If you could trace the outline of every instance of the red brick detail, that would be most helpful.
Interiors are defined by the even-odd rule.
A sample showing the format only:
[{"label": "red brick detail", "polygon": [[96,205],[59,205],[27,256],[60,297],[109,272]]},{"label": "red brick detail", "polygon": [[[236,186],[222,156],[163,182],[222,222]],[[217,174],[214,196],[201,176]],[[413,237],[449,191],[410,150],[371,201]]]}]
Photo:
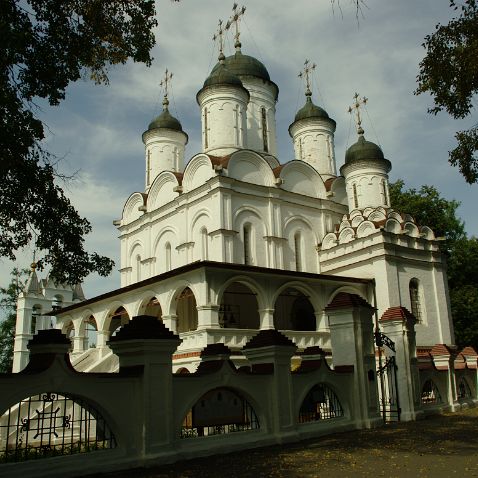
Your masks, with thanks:
[{"label": "red brick detail", "polygon": [[437,344],[431,349],[430,354],[433,356],[451,356],[452,354],[451,350],[444,344]]},{"label": "red brick detail", "polygon": [[201,352],[188,352],[190,353],[174,354],[172,357],[173,360],[176,360],[184,358],[199,357],[201,354]]},{"label": "red brick detail", "polygon": [[326,191],[330,191],[333,183],[337,178],[338,177],[330,177],[332,178],[328,178],[324,183],[326,190]]},{"label": "red brick detail", "polygon": [[393,321],[398,320],[402,321],[411,320],[416,321],[415,317],[407,308],[400,306],[391,307],[386,310],[380,319],[380,321]]},{"label": "red brick detail", "polygon": [[277,179],[279,177],[282,170],[285,165],[281,165],[277,167],[273,169],[272,170],[274,175]]},{"label": "red brick detail", "polygon": [[178,185],[182,186],[183,174],[183,173],[171,171],[172,173],[176,178],[178,182]]},{"label": "red brick detail", "polygon": [[432,347],[417,347],[416,352],[417,358],[429,358],[430,356],[430,352],[432,349]]},{"label": "red brick detail", "polygon": [[370,309],[374,309],[368,302],[359,296],[359,295],[341,292],[335,296],[331,302],[326,306],[325,310],[333,310],[350,308],[361,307],[365,307]]},{"label": "red brick detail", "polygon": [[207,155],[209,158],[213,166],[222,166],[225,168],[227,168],[231,155],[221,156]]},{"label": "red brick detail", "polygon": [[469,346],[464,348],[463,349],[460,353],[461,354],[465,356],[474,356],[478,357],[478,354],[473,347]]}]

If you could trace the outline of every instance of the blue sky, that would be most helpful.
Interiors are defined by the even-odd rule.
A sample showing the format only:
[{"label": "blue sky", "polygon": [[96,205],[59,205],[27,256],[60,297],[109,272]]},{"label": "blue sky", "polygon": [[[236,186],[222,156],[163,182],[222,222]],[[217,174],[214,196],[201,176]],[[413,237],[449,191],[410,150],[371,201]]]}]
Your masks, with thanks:
[{"label": "blue sky", "polygon": [[[287,129],[304,100],[303,87],[297,76],[306,58],[318,64],[313,79],[313,98],[338,122],[335,136],[337,165],[342,165],[346,147],[354,142],[356,137],[347,110],[356,91],[369,98],[363,124],[366,138],[381,145],[386,157],[392,162],[391,181],[402,178],[408,187],[418,187],[423,184],[435,185],[446,198],[461,201],[459,212],[470,235],[478,235],[478,220],[474,211],[478,198],[478,185],[470,186],[447,161],[448,151],[454,147],[454,131],[471,126],[472,120],[454,121],[445,113],[434,116],[427,114],[427,108],[433,104],[429,96],[414,96],[419,61],[424,55],[422,44],[425,35],[432,32],[436,23],[448,21],[452,12],[448,0],[368,0],[358,23],[350,0],[340,0],[341,10],[326,0],[245,0],[240,4],[248,7],[240,30],[243,52],[256,57],[264,63],[280,91],[276,117],[280,163],[293,159],[293,148]],[[63,186],[79,211],[92,222],[94,229],[86,241],[88,248],[113,258],[117,265],[115,272],[106,280],[93,275],[85,280],[85,294],[90,297],[119,286],[119,242],[112,221],[120,217],[124,202],[132,192],[144,190],[144,147],[140,137],[148,124],[161,110],[161,94],[159,83],[166,68],[174,73],[170,110],[181,122],[190,139],[186,152],[187,160],[200,150],[200,118],[195,96],[217,60],[212,39],[219,17],[227,21],[233,4],[222,0],[183,0],[179,3],[164,0],[157,5],[159,26],[155,33],[157,44],[153,52],[154,60],[151,67],[130,63],[110,70],[110,86],[96,86],[85,79],[69,86],[66,100],[58,108],[45,106],[39,114],[48,126],[47,147],[62,159],[60,169],[66,173],[77,172],[76,179]],[[13,264],[8,261],[0,261],[0,284],[6,284]],[[31,262],[32,251],[27,249],[18,256],[17,266],[24,267]],[[226,41],[226,54],[232,53],[232,38]]]}]

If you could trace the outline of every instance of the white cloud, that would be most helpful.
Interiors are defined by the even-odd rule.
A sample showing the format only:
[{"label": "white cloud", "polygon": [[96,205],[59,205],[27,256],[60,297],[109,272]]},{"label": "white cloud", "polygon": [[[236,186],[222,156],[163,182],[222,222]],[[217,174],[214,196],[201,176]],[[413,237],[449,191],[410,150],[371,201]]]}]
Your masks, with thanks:
[{"label": "white cloud", "polygon": [[[461,127],[445,114],[434,117],[425,113],[431,98],[413,95],[419,63],[424,54],[421,44],[425,35],[432,32],[437,22],[447,20],[452,14],[448,0],[381,0],[367,0],[363,18],[357,22],[351,1],[341,0],[343,15],[337,8],[333,11],[329,0],[254,0],[242,1],[247,7],[241,35],[243,51],[262,60],[280,89],[277,113],[280,162],[292,159],[292,149],[287,129],[304,100],[302,87],[297,77],[306,57],[318,64],[315,76],[314,100],[322,104],[337,122],[336,153],[338,165],[342,164],[346,146],[356,140],[354,132],[348,137],[350,119],[346,111],[355,91],[370,98],[364,122],[367,138],[380,144],[393,165],[391,179],[403,178],[408,186],[433,184],[448,198],[455,198],[463,203],[459,211],[467,225],[468,232],[478,236],[478,220],[473,210],[478,198],[476,186],[467,186],[456,169],[447,163],[448,150],[452,149],[454,132]],[[92,249],[110,255],[119,254],[119,242],[110,221],[117,218],[127,197],[144,185],[144,151],[141,135],[151,120],[161,109],[159,83],[166,67],[174,73],[171,111],[178,117],[190,138],[187,153],[189,157],[198,152],[200,141],[200,119],[195,97],[216,60],[212,39],[219,18],[228,19],[233,3],[222,0],[183,0],[179,2],[158,2],[157,45],[152,53],[155,59],[151,68],[132,63],[111,70],[109,87],[97,87],[85,81],[69,86],[67,99],[57,108],[45,109],[44,115],[53,133],[48,145],[60,156],[66,155],[65,168],[71,171],[81,169],[82,187],[72,186],[72,200],[94,225],[94,230],[87,242]],[[100,282],[94,277],[87,286],[90,296],[97,286],[103,291],[111,286],[99,286]],[[0,278],[2,284],[9,267],[3,262]],[[31,254],[26,254],[24,263],[29,264]],[[227,54],[231,54],[231,42],[229,38]],[[323,100],[318,95],[317,84]]]}]

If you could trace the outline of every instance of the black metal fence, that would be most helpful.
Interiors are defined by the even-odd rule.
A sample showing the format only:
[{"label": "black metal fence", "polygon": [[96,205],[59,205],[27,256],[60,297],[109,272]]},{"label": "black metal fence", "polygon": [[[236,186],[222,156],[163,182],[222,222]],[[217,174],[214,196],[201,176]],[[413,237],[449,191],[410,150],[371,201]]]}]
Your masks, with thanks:
[{"label": "black metal fence", "polygon": [[8,409],[0,418],[0,462],[15,462],[54,456],[89,452],[97,450],[116,448],[116,441],[114,435],[100,413],[83,399],[51,392],[47,392],[27,398]]}]

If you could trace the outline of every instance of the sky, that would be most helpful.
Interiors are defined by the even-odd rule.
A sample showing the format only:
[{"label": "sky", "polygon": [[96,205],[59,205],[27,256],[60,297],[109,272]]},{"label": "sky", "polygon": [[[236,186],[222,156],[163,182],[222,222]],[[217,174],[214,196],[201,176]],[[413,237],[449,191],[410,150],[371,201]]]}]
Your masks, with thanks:
[{"label": "sky", "polygon": [[[242,52],[262,60],[279,89],[276,118],[279,162],[283,163],[293,159],[293,146],[287,130],[296,112],[305,103],[304,88],[298,76],[306,59],[317,64],[312,80],[313,101],[325,109],[337,123],[335,137],[337,168],[343,164],[346,148],[355,142],[356,134],[347,109],[352,103],[355,91],[368,98],[363,124],[366,138],[381,145],[386,158],[392,162],[391,181],[401,178],[407,187],[419,187],[423,184],[434,185],[445,198],[460,201],[459,214],[469,235],[478,235],[478,219],[474,211],[478,200],[478,185],[469,186],[456,169],[448,164],[448,151],[454,148],[454,131],[471,127],[472,120],[455,121],[444,112],[434,117],[426,112],[433,103],[428,95],[414,95],[418,65],[425,53],[422,43],[438,22],[446,23],[452,15],[448,0],[366,0],[358,19],[351,0],[342,0],[333,7],[329,0],[242,0],[246,10],[241,26]],[[144,191],[145,161],[141,136],[151,120],[161,112],[162,93],[159,84],[166,68],[173,73],[170,112],[180,120],[189,137],[185,161],[200,151],[200,114],[195,95],[215,64],[218,52],[212,39],[219,19],[227,20],[232,12],[232,2],[221,0],[183,0],[179,3],[163,0],[157,3],[158,24],[152,67],[131,63],[110,69],[109,86],[96,86],[86,78],[68,87],[66,99],[57,107],[44,106],[38,116],[47,124],[46,148],[61,158],[60,170],[66,174],[76,173],[74,180],[62,185],[75,206],[93,224],[93,231],[86,239],[86,249],[111,257],[117,263],[114,272],[106,279],[93,274],[86,279],[83,287],[87,298],[119,287],[119,242],[113,220],[120,218],[125,201],[134,191]],[[12,266],[29,267],[34,252],[28,248],[18,254],[16,263],[0,259],[0,285],[7,285]],[[226,41],[226,56],[233,53],[233,40],[230,34]]]}]

